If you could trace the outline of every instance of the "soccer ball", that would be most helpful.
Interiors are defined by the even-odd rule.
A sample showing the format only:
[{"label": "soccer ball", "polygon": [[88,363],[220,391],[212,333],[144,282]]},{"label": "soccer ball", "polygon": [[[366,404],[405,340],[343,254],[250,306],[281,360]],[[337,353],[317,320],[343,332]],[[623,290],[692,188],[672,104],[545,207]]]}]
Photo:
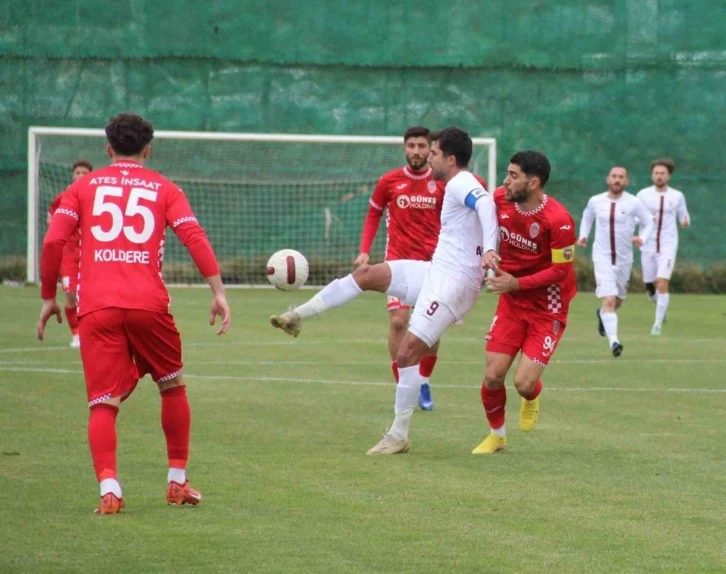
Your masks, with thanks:
[{"label": "soccer ball", "polygon": [[288,291],[299,289],[306,281],[308,277],[309,271],[308,263],[305,257],[297,251],[289,249],[285,249],[274,253],[270,258],[267,264],[267,277],[271,284],[278,289]]}]

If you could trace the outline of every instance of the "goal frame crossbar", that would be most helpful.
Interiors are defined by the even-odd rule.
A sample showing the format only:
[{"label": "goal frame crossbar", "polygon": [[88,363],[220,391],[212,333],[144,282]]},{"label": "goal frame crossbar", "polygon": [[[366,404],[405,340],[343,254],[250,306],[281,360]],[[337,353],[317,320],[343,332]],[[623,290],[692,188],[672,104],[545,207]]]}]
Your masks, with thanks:
[{"label": "goal frame crossbar", "polygon": [[[39,278],[39,261],[40,249],[38,202],[39,204],[38,167],[37,155],[38,151],[38,137],[48,135],[86,137],[105,137],[104,129],[31,126],[28,130],[28,197],[27,220],[27,258],[26,279],[28,283],[37,283]],[[205,132],[160,130],[154,132],[154,139],[166,139],[208,141],[233,141],[326,144],[402,145],[401,136],[327,135],[254,133],[218,132]],[[487,180],[491,188],[496,182],[497,140],[493,138],[476,137],[471,139],[475,146],[488,146]]]}]

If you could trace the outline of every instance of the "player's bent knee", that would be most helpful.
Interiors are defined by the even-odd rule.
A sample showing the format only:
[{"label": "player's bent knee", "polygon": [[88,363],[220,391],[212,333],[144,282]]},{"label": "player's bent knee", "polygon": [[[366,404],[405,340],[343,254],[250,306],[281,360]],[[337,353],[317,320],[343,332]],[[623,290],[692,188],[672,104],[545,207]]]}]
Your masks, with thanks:
[{"label": "player's bent knee", "polygon": [[427,352],[429,348],[425,342],[414,336],[406,336],[399,347],[398,351],[396,355],[396,360],[399,368],[404,368],[416,365]]},{"label": "player's bent knee", "polygon": [[537,382],[538,378],[533,379],[530,377],[517,377],[516,374],[513,383],[518,393],[523,396],[530,396],[534,389]]},{"label": "player's bent knee", "polygon": [[360,288],[365,291],[369,290],[381,292],[385,292],[389,287],[391,279],[391,274],[389,266],[386,263],[374,265],[363,265],[357,268],[352,274],[353,278]]},{"label": "player's bent knee", "polygon": [[497,369],[491,367],[486,369],[484,380],[484,384],[487,389],[494,389],[502,387],[504,385],[506,374],[506,370],[503,374]]},{"label": "player's bent knee", "polygon": [[180,373],[170,379],[156,382],[160,392],[176,387],[184,385],[183,379],[181,373]]},{"label": "player's bent knee", "polygon": [[390,328],[392,332],[399,334],[406,331],[408,328],[408,321],[407,317],[402,317],[394,315],[391,315],[390,322]]}]

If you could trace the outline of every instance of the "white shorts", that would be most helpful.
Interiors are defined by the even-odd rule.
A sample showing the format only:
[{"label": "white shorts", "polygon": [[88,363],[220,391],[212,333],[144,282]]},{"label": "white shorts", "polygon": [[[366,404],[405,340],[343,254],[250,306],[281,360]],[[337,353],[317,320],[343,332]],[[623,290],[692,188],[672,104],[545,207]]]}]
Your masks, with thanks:
[{"label": "white shorts", "polygon": [[644,283],[653,283],[658,278],[670,280],[676,260],[676,253],[669,253],[663,252],[659,253],[651,252],[641,252],[641,258],[643,277]]},{"label": "white shorts", "polygon": [[632,268],[632,263],[613,265],[608,263],[598,262],[594,262],[594,267],[596,282],[596,296],[599,298],[614,296],[622,300],[626,299],[628,286]]},{"label": "white shorts", "polygon": [[481,291],[468,286],[459,278],[453,277],[432,266],[430,262],[410,260],[386,261],[391,270],[392,278],[387,294],[398,298],[406,305],[415,307],[409,321],[409,331],[431,347],[438,341],[448,327],[464,317],[474,305]]}]

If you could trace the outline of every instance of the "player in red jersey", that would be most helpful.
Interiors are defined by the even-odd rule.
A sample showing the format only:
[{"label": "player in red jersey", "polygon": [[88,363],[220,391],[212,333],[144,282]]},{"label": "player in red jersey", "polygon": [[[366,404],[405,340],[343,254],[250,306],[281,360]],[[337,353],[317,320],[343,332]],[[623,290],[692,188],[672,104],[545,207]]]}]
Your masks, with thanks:
[{"label": "player in red jersey", "polygon": [[566,328],[569,305],[577,290],[573,263],[575,238],[575,226],[573,218],[564,206],[542,191],[550,175],[550,163],[544,154],[534,151],[523,151],[511,157],[503,187],[497,189],[494,194],[500,231],[499,257],[493,251],[485,254],[485,265],[496,270],[496,276],[486,279],[487,289],[501,295],[487,338],[486,353],[486,374],[481,390],[481,398],[492,433],[472,452],[476,454],[491,454],[506,447],[505,416],[506,392],[504,385],[506,375],[520,350],[522,355],[514,374],[514,386],[522,398],[520,413],[520,429],[527,432],[534,428],[539,414],[539,396],[542,389],[541,376]]},{"label": "player in red jersey", "polygon": [[[430,150],[430,130],[422,126],[414,126],[407,129],[404,135],[404,149],[407,165],[384,174],[380,179],[370,199],[370,206],[364,222],[360,246],[360,253],[355,262],[356,267],[369,264],[369,253],[378,230],[383,213],[387,211],[386,223],[387,235],[385,260],[413,260],[430,261],[436,246],[441,225],[440,219],[445,183],[434,181],[428,161]],[[396,355],[408,327],[410,307],[406,306],[397,297],[387,296],[387,305],[390,321],[388,344],[394,377],[398,382],[398,368]],[[426,382],[422,385],[419,397],[419,405],[422,410],[432,410],[434,406],[429,383],[437,358],[438,342],[420,362],[420,371]]]},{"label": "player in red jersey", "polygon": [[197,504],[202,495],[190,487],[186,477],[190,427],[190,410],[183,379],[181,339],[169,310],[171,302],[161,274],[167,224],[173,229],[210,285],[213,295],[209,324],[214,324],[216,316],[222,316],[221,335],[228,330],[231,318],[215,255],[184,194],[174,183],[143,165],[149,154],[153,131],[151,124],[134,114],[119,114],[106,125],[107,151],[114,163],[80,179],[69,187],[53,217],[44,241],[41,261],[42,297],[44,301],[38,325],[38,338],[42,341],[47,320],[55,314],[61,323],[60,310],[55,300],[56,282],[65,244],[77,228],[81,234],[81,259],[78,298],[79,329],[83,343],[81,350],[90,411],[88,435],[95,472],[100,483],[101,499],[97,512],[104,514],[118,513],[123,506],[122,492],[116,474],[116,435],[115,422],[120,403],[130,395],[141,377],[150,373],[161,393],[161,417],[169,462],[167,501],[171,504]]},{"label": "player in red jersey", "polygon": [[[386,221],[387,237],[384,261],[405,260],[430,261],[436,247],[441,226],[440,218],[446,182],[434,180],[428,161],[431,146],[429,129],[422,126],[411,126],[404,134],[404,149],[407,165],[384,174],[380,179],[370,199],[370,206],[364,222],[360,246],[360,253],[355,262],[356,267],[369,264],[369,253],[378,230],[383,213],[387,212]],[[410,307],[403,304],[401,300],[389,295],[387,300],[390,322],[388,345],[394,377],[398,383],[397,352],[408,328]],[[420,362],[420,373],[425,379],[419,397],[419,405],[422,410],[432,410],[434,405],[429,384],[429,380],[437,360],[438,342]],[[487,183],[475,175],[485,188]]]},{"label": "player in red jersey", "polygon": [[[72,234],[65,246],[60,269],[62,287],[65,294],[65,306],[64,310],[67,321],[72,334],[72,340],[70,346],[76,348],[80,347],[80,338],[78,334],[78,328],[76,292],[78,280],[80,257],[80,232]],[[78,160],[73,164],[72,181],[75,182],[93,170],[91,163],[86,160]],[[60,192],[54,199],[49,207],[47,223],[49,224],[53,215],[61,203],[64,192]]]}]

